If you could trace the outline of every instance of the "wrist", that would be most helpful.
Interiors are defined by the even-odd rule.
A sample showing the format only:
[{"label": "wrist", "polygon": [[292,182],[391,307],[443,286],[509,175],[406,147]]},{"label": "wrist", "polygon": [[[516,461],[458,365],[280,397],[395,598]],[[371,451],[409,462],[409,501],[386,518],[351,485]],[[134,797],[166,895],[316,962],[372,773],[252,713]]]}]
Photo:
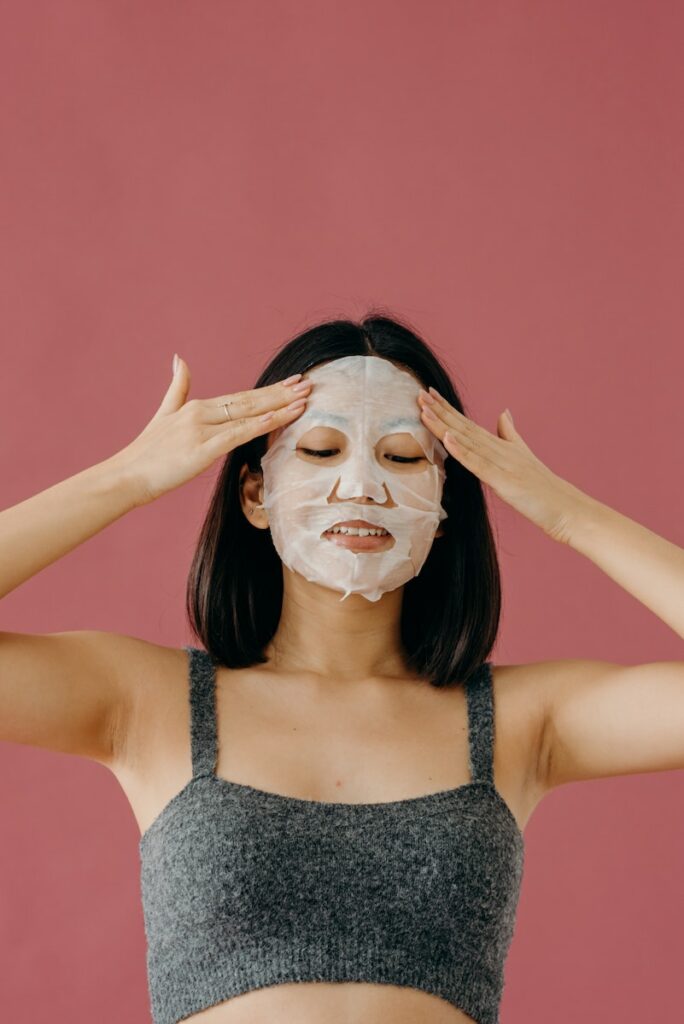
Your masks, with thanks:
[{"label": "wrist", "polygon": [[596,530],[600,525],[605,514],[609,510],[607,506],[572,485],[568,485],[570,489],[567,507],[564,517],[564,527],[563,536],[558,538],[568,546],[578,551],[582,552]]},{"label": "wrist", "polygon": [[126,457],[124,452],[120,451],[97,465],[96,469],[104,487],[109,489],[119,497],[130,510],[146,504],[149,500],[143,483],[134,469],[133,462]]}]

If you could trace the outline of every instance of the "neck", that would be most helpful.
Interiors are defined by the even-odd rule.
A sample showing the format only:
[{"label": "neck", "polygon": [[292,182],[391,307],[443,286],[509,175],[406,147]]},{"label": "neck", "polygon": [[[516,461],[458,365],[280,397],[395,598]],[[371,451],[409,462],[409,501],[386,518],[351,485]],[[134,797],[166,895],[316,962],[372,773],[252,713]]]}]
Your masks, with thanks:
[{"label": "neck", "polygon": [[278,627],[265,653],[276,668],[289,672],[308,672],[342,681],[387,676],[407,676],[407,671],[400,642],[400,619],[403,587],[387,592],[376,603],[353,593],[340,602],[341,593],[308,581],[283,565],[283,607]]}]

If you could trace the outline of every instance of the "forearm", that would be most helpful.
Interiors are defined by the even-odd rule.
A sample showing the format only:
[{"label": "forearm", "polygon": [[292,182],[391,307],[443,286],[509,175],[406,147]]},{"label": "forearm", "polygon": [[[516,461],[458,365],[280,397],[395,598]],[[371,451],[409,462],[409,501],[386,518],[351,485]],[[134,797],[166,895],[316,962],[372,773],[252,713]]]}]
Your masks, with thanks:
[{"label": "forearm", "polygon": [[568,545],[587,557],[624,589],[653,612],[684,639],[684,549],[665,539],[606,505],[585,495],[577,506],[570,523]]},{"label": "forearm", "polygon": [[0,512],[0,599],[46,567],[59,559],[129,511],[140,504],[134,480],[130,478],[124,464],[117,455],[86,469],[11,507]]}]

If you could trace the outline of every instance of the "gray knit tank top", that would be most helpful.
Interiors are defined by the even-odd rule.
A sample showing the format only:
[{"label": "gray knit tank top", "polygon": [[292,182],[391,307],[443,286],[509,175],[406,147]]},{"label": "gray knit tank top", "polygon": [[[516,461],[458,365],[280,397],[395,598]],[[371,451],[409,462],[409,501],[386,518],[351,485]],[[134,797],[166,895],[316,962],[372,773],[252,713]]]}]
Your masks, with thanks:
[{"label": "gray knit tank top", "polygon": [[493,783],[494,722],[490,662],[482,663],[466,684],[468,710],[470,781],[453,789],[387,802],[365,803],[322,802],[286,796],[220,778],[215,774],[218,757],[214,662],[204,650],[185,646],[189,656],[192,778],[167,804],[140,838],[141,879],[150,1002],[154,1024],[174,1024],[201,1010],[248,991],[287,982],[369,982],[411,987],[439,996],[482,1024],[498,1024],[505,962],[513,934],[524,860],[524,840],[515,818]]}]

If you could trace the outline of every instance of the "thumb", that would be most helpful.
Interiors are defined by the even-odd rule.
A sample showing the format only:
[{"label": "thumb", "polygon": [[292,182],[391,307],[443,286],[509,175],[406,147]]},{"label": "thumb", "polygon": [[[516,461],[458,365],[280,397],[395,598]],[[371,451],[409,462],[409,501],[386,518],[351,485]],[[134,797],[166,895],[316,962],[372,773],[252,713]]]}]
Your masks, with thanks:
[{"label": "thumb", "polygon": [[174,353],[174,370],[171,382],[165,394],[158,411],[159,414],[166,414],[176,411],[184,405],[189,394],[191,378],[190,372],[184,360]]},{"label": "thumb", "polygon": [[497,428],[499,436],[506,440],[513,441],[517,441],[522,444],[525,444],[521,436],[517,431],[514,425],[512,416],[509,410],[505,409],[499,416]]}]

